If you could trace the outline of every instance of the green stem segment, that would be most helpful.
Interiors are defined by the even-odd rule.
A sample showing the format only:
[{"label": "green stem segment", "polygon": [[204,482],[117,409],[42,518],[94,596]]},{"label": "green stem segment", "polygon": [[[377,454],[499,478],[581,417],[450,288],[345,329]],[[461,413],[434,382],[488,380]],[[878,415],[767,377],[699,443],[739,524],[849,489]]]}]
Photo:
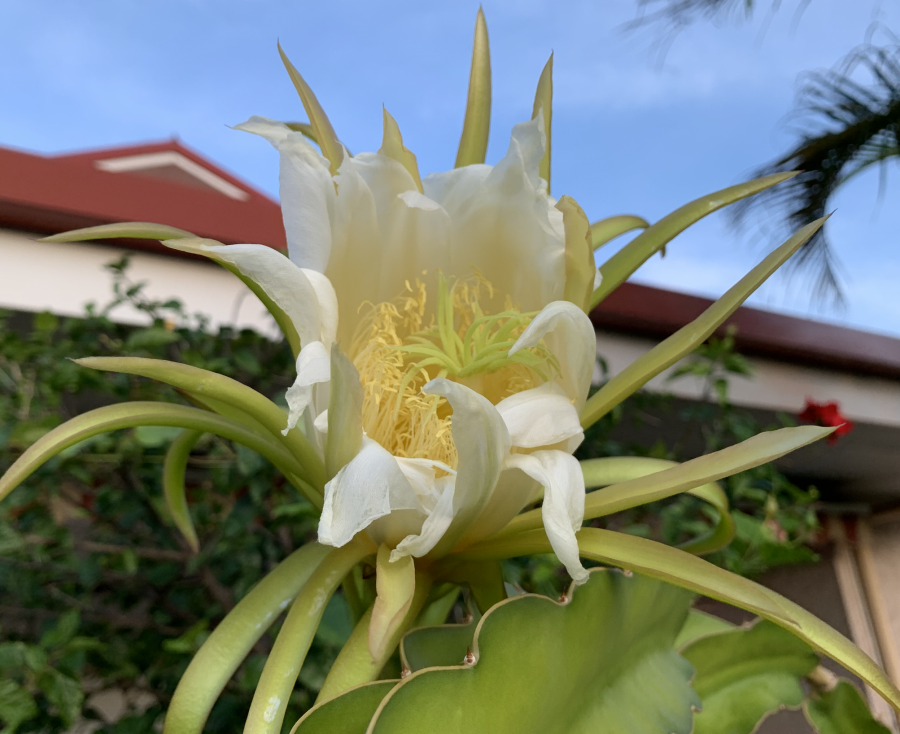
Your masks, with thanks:
[{"label": "green stem segment", "polygon": [[[582,557],[641,573],[752,612],[782,627],[846,668],[872,687],[896,709],[900,711],[900,692],[875,663],[848,639],[796,604],[759,584],[725,570],[688,553],[657,542],[617,532],[592,528],[582,528],[577,534],[579,549]],[[468,549],[458,555],[465,558],[480,559],[492,558],[499,559],[550,552],[551,548],[546,533],[541,529],[494,540]]]},{"label": "green stem segment", "polygon": [[385,651],[377,660],[372,657],[369,647],[369,626],[372,615],[372,606],[367,610],[339,654],[328,675],[316,701],[317,705],[337,696],[350,688],[376,680],[384,665],[394,652],[401,639],[418,617],[428,597],[433,581],[429,574],[417,573],[415,579],[416,585],[411,604],[402,622],[393,633],[384,649]]},{"label": "green stem segment", "polygon": [[220,623],[194,657],[178,685],[168,708],[163,734],[200,734],[215,702],[227,683],[253,646],[258,641],[287,605],[299,592],[319,565],[332,550],[327,547],[314,543],[305,546],[291,554],[257,584]]},{"label": "green stem segment", "polygon": [[244,729],[244,734],[280,734],[289,699],[327,603],[345,577],[358,562],[375,551],[373,544],[361,535],[341,548],[332,550],[313,573],[294,602],[273,646],[256,689]]}]

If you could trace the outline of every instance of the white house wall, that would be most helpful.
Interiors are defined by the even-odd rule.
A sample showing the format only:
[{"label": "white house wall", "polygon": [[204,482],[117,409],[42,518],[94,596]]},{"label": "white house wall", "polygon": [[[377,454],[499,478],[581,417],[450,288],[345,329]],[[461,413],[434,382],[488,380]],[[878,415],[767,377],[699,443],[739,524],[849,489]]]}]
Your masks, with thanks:
[{"label": "white house wall", "polygon": [[[858,376],[842,372],[795,365],[768,359],[748,358],[754,373],[751,379],[735,376],[729,380],[732,403],[739,406],[768,409],[796,414],[802,410],[807,397],[820,402],[838,400],[842,412],[851,420],[885,426],[900,426],[900,382],[869,376]],[[611,333],[598,332],[597,354],[607,362],[610,375],[615,375],[658,343],[649,339]],[[672,393],[679,398],[703,399],[704,386],[702,380],[691,376],[684,376],[669,382],[673,367],[651,380],[644,388],[654,392]]]},{"label": "white house wall", "polygon": [[[35,235],[0,229],[0,308],[37,312],[48,310],[60,315],[83,316],[87,302],[93,302],[102,307],[112,299],[112,275],[103,267],[127,254],[132,255],[127,277],[135,282],[146,281],[145,293],[149,298],[164,300],[177,298],[185,304],[188,313],[201,313],[210,317],[213,325],[232,325],[242,328],[251,328],[266,334],[277,334],[274,323],[257,299],[238,279],[217,265],[91,243],[43,243],[34,241]],[[147,316],[129,307],[121,306],[111,314],[115,320],[124,323],[145,323]]]}]

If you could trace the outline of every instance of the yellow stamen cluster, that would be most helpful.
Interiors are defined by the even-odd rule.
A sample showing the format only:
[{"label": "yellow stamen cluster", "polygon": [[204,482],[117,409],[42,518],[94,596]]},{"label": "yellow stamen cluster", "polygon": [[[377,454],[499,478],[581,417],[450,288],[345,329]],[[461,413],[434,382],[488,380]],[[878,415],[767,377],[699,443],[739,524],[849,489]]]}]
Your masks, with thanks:
[{"label": "yellow stamen cluster", "polygon": [[437,460],[456,467],[457,458],[450,427],[451,408],[443,398],[421,393],[422,387],[433,378],[444,377],[465,384],[496,403],[509,395],[540,385],[558,372],[558,362],[542,345],[508,356],[509,350],[536,314],[521,313],[507,300],[506,309],[497,315],[486,315],[478,303],[484,295],[493,298],[493,288],[481,277],[450,283],[439,273],[437,300],[433,315],[427,316],[427,292],[424,283],[406,284],[405,293],[392,301],[367,305],[368,311],[357,330],[350,351],[364,388],[363,426],[368,435],[396,456]]}]

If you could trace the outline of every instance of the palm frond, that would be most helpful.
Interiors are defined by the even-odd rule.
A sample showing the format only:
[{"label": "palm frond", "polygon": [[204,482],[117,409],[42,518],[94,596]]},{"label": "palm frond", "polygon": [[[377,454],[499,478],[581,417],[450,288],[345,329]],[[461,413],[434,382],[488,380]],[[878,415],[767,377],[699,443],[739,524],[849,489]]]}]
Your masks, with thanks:
[{"label": "palm frond", "polygon": [[[785,229],[797,229],[823,216],[836,190],[857,175],[875,165],[881,167],[883,196],[887,167],[891,160],[900,160],[900,46],[882,47],[865,44],[854,51],[832,70],[808,74],[798,91],[796,107],[791,117],[795,122],[798,140],[794,148],[779,159],[760,168],[753,176],[796,170],[802,171],[798,176],[735,207],[734,220],[737,225],[747,224],[754,213],[775,211]],[[844,302],[836,257],[823,227],[798,253],[793,262],[794,270],[805,270],[816,277],[814,295],[817,299]]]}]

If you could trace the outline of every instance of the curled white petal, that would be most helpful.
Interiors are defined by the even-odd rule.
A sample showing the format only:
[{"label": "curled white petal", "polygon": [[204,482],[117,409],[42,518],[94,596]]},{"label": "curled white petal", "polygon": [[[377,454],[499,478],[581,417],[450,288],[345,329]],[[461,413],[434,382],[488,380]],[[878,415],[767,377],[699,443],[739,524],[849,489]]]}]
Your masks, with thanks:
[{"label": "curled white petal", "polygon": [[583,432],[579,420],[578,412],[564,391],[554,383],[548,382],[541,386],[514,394],[500,401],[496,406],[505,423],[510,434],[512,445],[521,448],[534,448],[551,446],[576,437],[583,438]]},{"label": "curled white petal", "polygon": [[417,508],[416,496],[394,457],[374,440],[364,437],[359,453],[326,484],[323,508],[318,528],[319,543],[339,547],[345,545],[359,532],[367,528],[378,519],[389,515],[392,511]]},{"label": "curled white petal", "polygon": [[326,408],[316,417],[313,423],[313,427],[320,433],[327,434],[328,430],[328,411]]},{"label": "curled white petal", "polygon": [[289,410],[287,426],[283,433],[285,434],[296,426],[303,413],[313,400],[315,385],[329,382],[331,374],[330,352],[321,341],[314,341],[304,345],[301,350],[296,363],[297,376],[293,385],[287,391],[285,395]]},{"label": "curled white petal", "polygon": [[512,454],[507,461],[507,466],[518,468],[544,486],[544,498],[542,512],[544,527],[553,550],[572,578],[578,584],[585,583],[589,574],[582,566],[575,534],[581,527],[584,517],[585,486],[580,464],[575,458],[562,450],[538,451],[528,455]]},{"label": "curled white petal", "polygon": [[448,529],[455,515],[453,508],[454,491],[456,476],[450,475],[436,480],[432,491],[438,500],[430,510],[422,525],[421,530],[417,533],[406,536],[391,553],[390,560],[394,561],[406,555],[417,557],[424,556],[433,549]]},{"label": "curled white petal", "polygon": [[458,463],[453,506],[455,516],[460,514],[465,522],[471,522],[489,500],[511,446],[509,433],[497,409],[483,396],[463,385],[443,378],[433,379],[423,387],[423,393],[441,395],[447,399],[453,410],[451,426],[458,457]]},{"label": "curled white petal", "polygon": [[596,338],[591,320],[578,306],[566,301],[556,301],[545,306],[532,321],[510,350],[510,356],[522,349],[537,346],[542,340],[551,353],[559,360],[561,372],[558,381],[578,410],[584,405],[590,385],[596,358]]},{"label": "curled white petal", "polygon": [[330,213],[334,210],[336,195],[328,161],[317,152],[301,133],[290,130],[285,124],[262,117],[255,116],[234,128],[262,136],[280,152],[280,196],[282,203],[282,212],[291,260],[301,267],[324,273],[332,251],[332,225]]}]

